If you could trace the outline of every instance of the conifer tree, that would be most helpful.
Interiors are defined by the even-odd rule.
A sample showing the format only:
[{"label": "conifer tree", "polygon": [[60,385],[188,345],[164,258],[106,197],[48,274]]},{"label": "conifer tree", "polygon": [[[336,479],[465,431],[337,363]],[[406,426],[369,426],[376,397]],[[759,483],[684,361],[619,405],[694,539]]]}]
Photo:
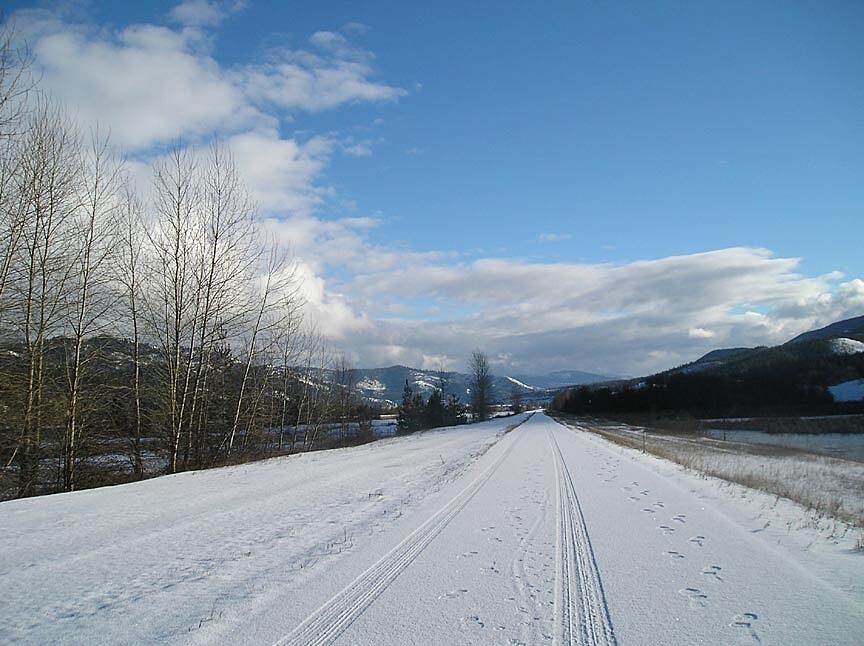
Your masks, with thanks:
[{"label": "conifer tree", "polygon": [[400,435],[408,434],[416,430],[414,420],[416,416],[414,409],[415,398],[413,390],[406,379],[403,391],[402,399],[397,424],[397,433]]}]

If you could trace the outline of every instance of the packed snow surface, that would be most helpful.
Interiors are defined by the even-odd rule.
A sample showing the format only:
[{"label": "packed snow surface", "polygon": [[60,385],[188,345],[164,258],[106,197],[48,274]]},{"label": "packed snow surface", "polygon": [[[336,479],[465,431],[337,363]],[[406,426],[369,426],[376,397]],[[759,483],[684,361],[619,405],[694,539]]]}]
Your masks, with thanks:
[{"label": "packed snow surface", "polygon": [[129,485],[2,503],[0,515],[0,641],[39,644],[203,643],[210,644],[362,644],[391,646],[413,644],[859,644],[864,629],[864,560],[843,542],[790,533],[782,519],[796,508],[764,504],[767,497],[743,488],[733,498],[716,481],[690,475],[670,463],[610,443],[591,433],[565,428],[542,414],[535,414],[385,440],[360,447],[307,454],[218,470],[180,474]]},{"label": "packed snow surface", "polygon": [[830,393],[836,402],[840,402],[861,401],[864,397],[864,379],[856,379],[828,387]]}]

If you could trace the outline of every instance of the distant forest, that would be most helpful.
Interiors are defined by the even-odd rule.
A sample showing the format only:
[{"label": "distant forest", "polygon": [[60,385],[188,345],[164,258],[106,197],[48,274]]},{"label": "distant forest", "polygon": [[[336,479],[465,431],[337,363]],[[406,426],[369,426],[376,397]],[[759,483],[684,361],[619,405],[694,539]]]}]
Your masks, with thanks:
[{"label": "distant forest", "polygon": [[751,361],[750,365],[700,371],[671,371],[620,385],[585,386],[559,392],[553,402],[553,409],[571,413],[597,415],[623,413],[686,414],[696,417],[705,417],[858,413],[864,412],[864,404],[857,402],[835,403],[827,389],[827,385],[864,377],[864,354],[821,356],[796,356],[779,349],[766,349],[758,362]]}]

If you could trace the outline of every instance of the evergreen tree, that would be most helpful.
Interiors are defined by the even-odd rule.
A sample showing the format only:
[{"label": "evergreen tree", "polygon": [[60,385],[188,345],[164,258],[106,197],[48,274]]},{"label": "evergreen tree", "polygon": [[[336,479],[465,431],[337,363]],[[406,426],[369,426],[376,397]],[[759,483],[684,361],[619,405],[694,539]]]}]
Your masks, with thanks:
[{"label": "evergreen tree", "polygon": [[414,394],[410,410],[411,414],[409,418],[411,432],[415,432],[424,429],[424,403],[421,395],[419,392]]},{"label": "evergreen tree", "polygon": [[434,428],[446,425],[445,410],[442,391],[436,389],[429,397],[424,408],[424,425],[428,428]]},{"label": "evergreen tree", "polygon": [[445,426],[453,426],[462,423],[461,415],[462,411],[462,405],[458,396],[454,394],[450,394],[447,399],[444,412],[445,416]]},{"label": "evergreen tree", "polygon": [[396,432],[400,435],[406,435],[414,432],[414,418],[416,418],[414,411],[414,391],[406,378],[405,386],[402,390],[402,405],[399,409],[399,416],[397,423]]}]

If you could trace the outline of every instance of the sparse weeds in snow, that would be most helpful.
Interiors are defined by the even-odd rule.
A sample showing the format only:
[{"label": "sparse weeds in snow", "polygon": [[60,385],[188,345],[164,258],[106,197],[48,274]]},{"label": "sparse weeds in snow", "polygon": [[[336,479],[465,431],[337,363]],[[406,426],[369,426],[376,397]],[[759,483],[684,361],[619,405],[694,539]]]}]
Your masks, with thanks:
[{"label": "sparse weeds in snow", "polygon": [[217,602],[215,599],[212,605],[211,610],[209,615],[200,619],[197,628],[200,629],[207,623],[214,621],[221,618],[223,614],[221,610],[217,612]]}]

